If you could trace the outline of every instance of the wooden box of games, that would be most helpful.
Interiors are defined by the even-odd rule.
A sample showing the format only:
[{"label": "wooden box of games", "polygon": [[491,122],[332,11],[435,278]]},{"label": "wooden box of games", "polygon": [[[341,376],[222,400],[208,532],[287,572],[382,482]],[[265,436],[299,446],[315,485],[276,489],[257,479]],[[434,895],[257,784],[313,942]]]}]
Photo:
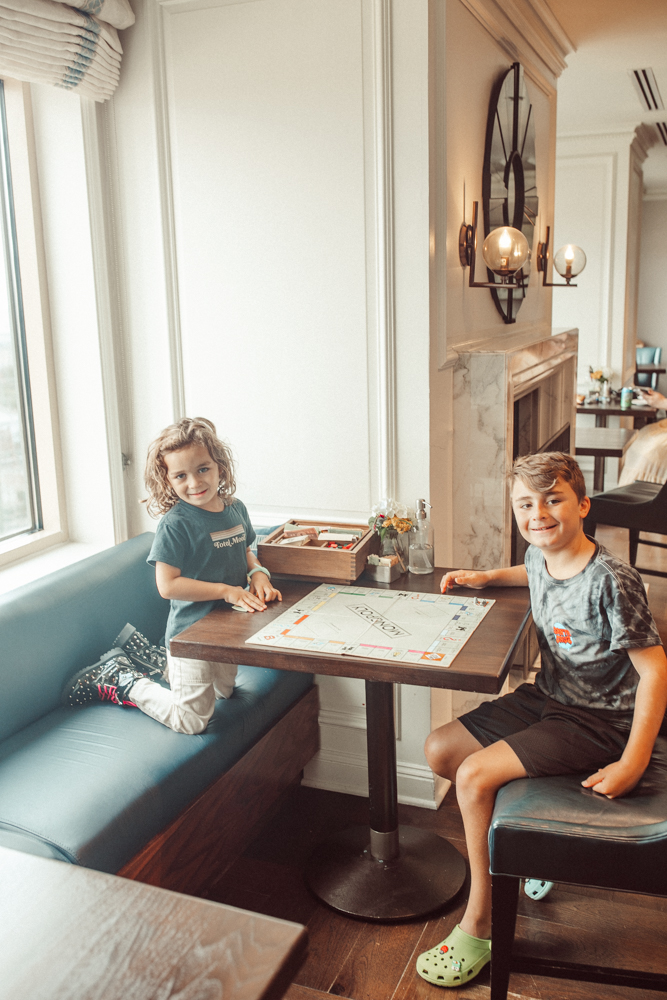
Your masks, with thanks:
[{"label": "wooden box of games", "polygon": [[369,526],[349,523],[330,525],[320,522],[299,519],[290,521],[278,528],[258,544],[258,557],[262,565],[266,566],[272,574],[285,575],[331,583],[353,583],[365,569],[368,554],[379,552],[379,538]]}]

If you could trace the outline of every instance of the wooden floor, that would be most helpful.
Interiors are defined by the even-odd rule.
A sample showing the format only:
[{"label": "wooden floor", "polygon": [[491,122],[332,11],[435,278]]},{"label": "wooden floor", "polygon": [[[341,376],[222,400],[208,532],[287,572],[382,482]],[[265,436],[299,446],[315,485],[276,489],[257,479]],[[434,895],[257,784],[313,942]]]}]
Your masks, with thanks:
[{"label": "wooden floor", "polygon": [[[313,845],[330,832],[368,820],[366,799],[299,787],[290,792],[275,815],[237,863],[209,891],[210,898],[243,908],[307,924],[310,937],[309,955],[286,995],[286,1000],[324,1000],[326,994],[356,1000],[433,1000],[437,997],[464,997],[470,1000],[489,1000],[489,968],[465,988],[444,990],[422,981],[414,969],[416,955],[441,941],[459,920],[464,908],[466,887],[447,909],[432,919],[394,925],[380,925],[344,918],[316,900],[303,883],[302,868]],[[557,886],[547,898],[537,903],[522,896],[517,927],[517,944],[535,954],[550,954],[563,960],[667,972],[667,900]],[[510,984],[510,997],[525,1000],[655,1000],[659,993],[513,974]],[[401,805],[400,822],[434,830],[466,854],[461,818],[452,789],[438,812]],[[667,580],[649,576],[649,603],[667,645]],[[599,541],[627,559],[627,532],[600,527]],[[640,547],[638,563],[667,570],[667,550]]]}]

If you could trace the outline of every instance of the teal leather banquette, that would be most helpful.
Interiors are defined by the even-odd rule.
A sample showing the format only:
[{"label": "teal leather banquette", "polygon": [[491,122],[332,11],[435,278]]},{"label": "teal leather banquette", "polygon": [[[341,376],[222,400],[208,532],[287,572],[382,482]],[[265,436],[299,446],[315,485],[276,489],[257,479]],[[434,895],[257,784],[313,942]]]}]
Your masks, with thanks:
[{"label": "teal leather banquette", "polygon": [[[241,852],[250,832],[282,791],[298,778],[303,767],[317,749],[317,698],[311,675],[241,665],[232,698],[219,701],[205,733],[193,736],[175,733],[135,709],[100,703],[76,710],[61,706],[60,697],[66,679],[104,654],[127,621],[156,643],[164,634],[169,605],[156,590],[154,570],[145,563],[154,535],[145,533],[0,598],[0,845],[191,892],[201,888],[209,867],[219,870]],[[188,852],[197,853],[197,861],[187,878]]]}]

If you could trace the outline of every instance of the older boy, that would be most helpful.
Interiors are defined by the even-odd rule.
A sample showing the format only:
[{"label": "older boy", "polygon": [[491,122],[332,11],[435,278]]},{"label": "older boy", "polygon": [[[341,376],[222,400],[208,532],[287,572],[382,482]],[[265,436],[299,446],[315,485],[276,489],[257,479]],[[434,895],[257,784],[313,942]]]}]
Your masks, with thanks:
[{"label": "older boy", "polygon": [[440,586],[443,592],[455,584],[481,589],[489,585],[528,586],[541,655],[541,667],[534,684],[524,684],[511,694],[482,705],[430,734],[424,751],[434,772],[455,782],[465,829],[471,869],[470,895],[462,920],[445,941],[418,957],[418,974],[436,985],[459,986],[473,978],[490,959],[491,916],[488,833],[497,790],[512,779],[592,771],[581,784],[611,798],[625,795],[637,784],[648,764],[667,707],[667,660],[648,606],[640,574],[583,533],[583,520],[590,508],[580,467],[569,454],[545,453],[517,459],[512,470],[512,506],[521,535],[530,543],[523,566],[487,571],[457,571],[446,574]]}]

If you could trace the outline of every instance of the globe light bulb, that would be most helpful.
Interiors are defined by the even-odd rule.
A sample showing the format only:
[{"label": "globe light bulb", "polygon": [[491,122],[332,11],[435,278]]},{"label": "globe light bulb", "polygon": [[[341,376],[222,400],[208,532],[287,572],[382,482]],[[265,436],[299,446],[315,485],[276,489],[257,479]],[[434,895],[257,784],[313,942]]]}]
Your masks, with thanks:
[{"label": "globe light bulb", "polygon": [[505,280],[518,271],[529,259],[530,251],[527,239],[521,231],[511,227],[501,227],[494,230],[487,236],[482,249],[482,256],[488,268]]},{"label": "globe light bulb", "polygon": [[586,265],[587,260],[584,251],[576,245],[569,244],[557,250],[553,260],[554,266],[557,271],[566,281],[569,284],[572,279],[582,272]]}]

